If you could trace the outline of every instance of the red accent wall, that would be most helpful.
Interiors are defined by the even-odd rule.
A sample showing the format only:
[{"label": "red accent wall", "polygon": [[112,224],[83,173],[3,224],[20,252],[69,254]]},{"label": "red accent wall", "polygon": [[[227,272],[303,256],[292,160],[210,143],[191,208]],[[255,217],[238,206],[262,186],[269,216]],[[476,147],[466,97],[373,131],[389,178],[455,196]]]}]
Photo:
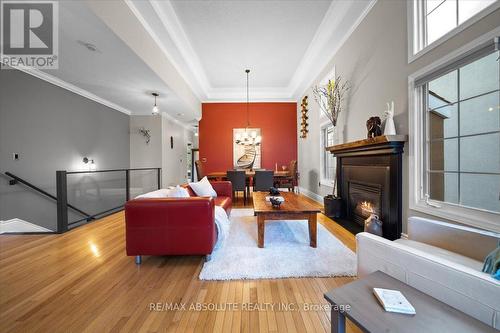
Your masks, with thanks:
[{"label": "red accent wall", "polygon": [[[233,129],[246,127],[247,120],[246,103],[202,103],[202,118],[199,124],[199,147],[200,159],[204,164],[206,172],[226,171],[233,168]],[[291,160],[297,160],[297,103],[291,102],[278,103],[250,103],[249,112],[250,128],[261,128],[262,144],[261,148],[262,160],[262,168],[269,169],[274,169],[277,162],[279,168],[283,165],[288,165]]]}]

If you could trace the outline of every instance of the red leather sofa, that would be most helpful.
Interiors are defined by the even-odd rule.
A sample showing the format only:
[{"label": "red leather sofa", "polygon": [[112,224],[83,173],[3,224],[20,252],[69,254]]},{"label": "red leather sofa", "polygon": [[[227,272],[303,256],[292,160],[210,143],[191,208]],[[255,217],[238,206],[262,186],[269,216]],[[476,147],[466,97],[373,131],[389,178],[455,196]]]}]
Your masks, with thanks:
[{"label": "red leather sofa", "polygon": [[217,240],[214,210],[215,205],[223,207],[229,215],[232,207],[232,186],[230,181],[210,182],[217,193],[217,198],[197,197],[188,185],[183,185],[192,197],[186,198],[141,198],[128,201],[125,205],[126,233],[126,251],[128,256],[136,256],[136,263],[141,264],[141,255],[210,255]]}]

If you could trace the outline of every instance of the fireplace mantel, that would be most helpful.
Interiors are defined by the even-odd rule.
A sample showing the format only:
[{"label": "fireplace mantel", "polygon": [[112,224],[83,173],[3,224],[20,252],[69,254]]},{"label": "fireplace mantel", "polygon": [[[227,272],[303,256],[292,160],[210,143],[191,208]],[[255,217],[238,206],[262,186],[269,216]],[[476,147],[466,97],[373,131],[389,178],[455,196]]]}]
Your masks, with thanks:
[{"label": "fireplace mantel", "polygon": [[402,166],[403,160],[404,145],[407,140],[407,135],[390,135],[361,140],[337,145],[325,148],[337,157],[337,183],[338,195],[342,199],[343,217],[335,219],[338,223],[355,233],[363,230],[364,221],[356,215],[356,207],[361,202],[354,202],[366,199],[379,207],[379,216],[383,222],[383,236],[388,239],[393,240],[400,237],[402,225],[402,176],[403,170]]},{"label": "fireplace mantel", "polygon": [[[336,155],[344,155],[347,153],[356,153],[370,151],[377,151],[381,154],[394,153],[399,153],[403,148],[404,144],[407,140],[407,135],[383,135],[377,137],[349,142],[332,146],[326,148],[326,150]],[[370,153],[373,154],[374,152]]]}]

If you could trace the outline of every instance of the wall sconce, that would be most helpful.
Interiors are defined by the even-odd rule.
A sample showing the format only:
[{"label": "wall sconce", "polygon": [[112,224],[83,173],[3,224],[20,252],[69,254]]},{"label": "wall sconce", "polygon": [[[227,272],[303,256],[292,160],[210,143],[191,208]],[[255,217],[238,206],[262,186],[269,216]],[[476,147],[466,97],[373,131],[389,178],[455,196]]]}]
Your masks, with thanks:
[{"label": "wall sconce", "polygon": [[89,159],[88,157],[84,157],[83,160],[84,163],[89,165],[89,170],[91,171],[95,171],[96,169],[96,165],[94,161],[94,159]]},{"label": "wall sconce", "polygon": [[300,131],[301,133],[300,138],[305,138],[307,137],[308,129],[308,96],[304,96],[302,100],[301,107],[301,114],[302,112],[301,119],[301,127]]}]

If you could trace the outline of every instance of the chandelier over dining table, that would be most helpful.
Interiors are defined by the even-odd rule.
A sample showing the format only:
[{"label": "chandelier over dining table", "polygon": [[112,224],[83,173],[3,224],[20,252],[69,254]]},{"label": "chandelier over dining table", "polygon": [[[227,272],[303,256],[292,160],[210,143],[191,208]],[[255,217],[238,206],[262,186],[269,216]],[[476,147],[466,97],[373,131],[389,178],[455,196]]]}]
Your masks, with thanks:
[{"label": "chandelier over dining table", "polygon": [[250,145],[254,146],[256,145],[260,145],[262,138],[261,136],[256,133],[258,132],[249,129],[244,132],[244,133],[240,134],[238,133],[235,138],[236,140],[235,142],[240,145]]},{"label": "chandelier over dining table", "polygon": [[236,134],[235,142],[240,145],[246,145],[253,146],[260,145],[262,137],[256,133],[258,132],[250,129],[249,110],[249,77],[250,69],[245,69],[246,77],[246,114],[247,120],[245,130],[245,132],[241,134]]}]

